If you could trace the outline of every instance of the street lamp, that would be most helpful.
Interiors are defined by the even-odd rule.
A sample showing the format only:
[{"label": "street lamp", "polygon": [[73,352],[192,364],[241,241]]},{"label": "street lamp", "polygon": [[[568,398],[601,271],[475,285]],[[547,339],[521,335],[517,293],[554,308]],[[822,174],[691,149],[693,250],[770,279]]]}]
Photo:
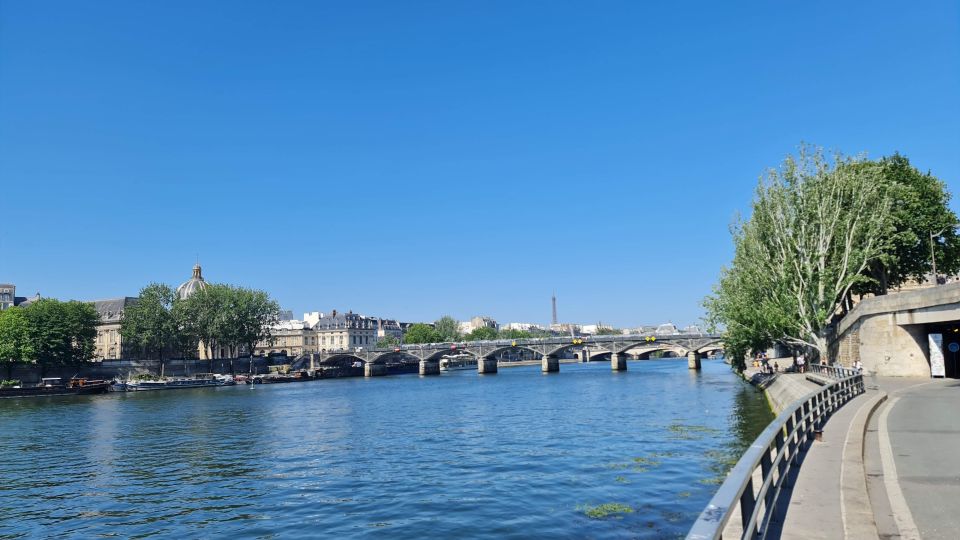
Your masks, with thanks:
[{"label": "street lamp", "polygon": [[930,243],[931,255],[932,271],[935,285],[939,285],[938,274],[937,275],[935,256],[935,250],[934,239],[938,237],[943,234],[947,230],[956,227],[956,225],[951,225],[946,227],[945,227],[936,233],[930,233]]}]

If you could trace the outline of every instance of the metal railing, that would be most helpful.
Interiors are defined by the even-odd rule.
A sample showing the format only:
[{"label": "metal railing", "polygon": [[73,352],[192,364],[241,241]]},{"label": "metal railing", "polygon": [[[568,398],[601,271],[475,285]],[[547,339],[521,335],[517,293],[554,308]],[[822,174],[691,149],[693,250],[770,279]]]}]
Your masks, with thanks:
[{"label": "metal railing", "polygon": [[810,372],[835,379],[842,379],[846,377],[850,377],[862,373],[855,369],[832,365],[821,364],[817,363],[810,366]]},{"label": "metal railing", "polygon": [[687,540],[720,539],[735,511],[739,507],[741,539],[765,538],[771,527],[781,521],[785,510],[780,496],[783,489],[792,487],[792,481],[799,469],[801,458],[830,415],[850,399],[864,392],[862,373],[848,368],[812,364],[811,371],[835,379],[833,382],[795,401],[770,423],[745,452],[687,534]]}]

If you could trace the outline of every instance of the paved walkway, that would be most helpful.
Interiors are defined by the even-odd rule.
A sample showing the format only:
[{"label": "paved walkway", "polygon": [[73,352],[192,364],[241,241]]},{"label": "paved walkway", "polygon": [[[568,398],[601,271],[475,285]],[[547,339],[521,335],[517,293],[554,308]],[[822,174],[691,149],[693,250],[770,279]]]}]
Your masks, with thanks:
[{"label": "paved walkway", "polygon": [[960,381],[905,378],[884,378],[868,377],[865,381],[868,392],[850,401],[833,415],[824,427],[823,441],[813,443],[806,455],[792,490],[780,538],[793,540],[861,538],[953,540],[960,537]]},{"label": "paved walkway", "polygon": [[953,539],[960,537],[960,381],[952,379],[923,380],[909,379],[877,379],[877,385],[891,394],[887,404],[877,412],[877,437],[879,464],[867,454],[867,468],[880,469],[888,501],[879,501],[873,508],[878,514],[878,525],[886,522],[885,536],[902,538]]},{"label": "paved walkway", "polygon": [[812,444],[805,456],[790,496],[790,500],[784,520],[781,538],[798,540],[813,539],[844,539],[844,522],[841,498],[841,479],[843,471],[843,453],[849,429],[861,407],[868,403],[877,394],[877,390],[869,390],[865,393],[851,400],[833,414],[823,428],[823,440]]}]

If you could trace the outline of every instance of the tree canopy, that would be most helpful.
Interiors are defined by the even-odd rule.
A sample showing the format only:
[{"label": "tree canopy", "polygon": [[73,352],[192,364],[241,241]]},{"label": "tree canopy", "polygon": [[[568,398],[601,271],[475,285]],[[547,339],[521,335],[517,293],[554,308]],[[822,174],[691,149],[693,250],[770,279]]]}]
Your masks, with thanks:
[{"label": "tree canopy", "polygon": [[393,336],[388,335],[380,339],[376,344],[376,348],[392,348],[400,345],[401,341],[397,338]]},{"label": "tree canopy", "polygon": [[911,280],[921,282],[932,270],[931,249],[935,257],[937,273],[953,274],[960,270],[960,243],[955,228],[958,224],[957,216],[949,207],[950,195],[943,182],[929,173],[923,173],[911,165],[905,156],[895,154],[875,162],[868,162],[865,166],[879,167],[880,177],[891,199],[890,214],[892,230],[890,234],[889,242],[881,256],[870,264],[867,273],[872,279],[858,287],[855,292],[862,293],[886,294],[889,288],[896,288]]},{"label": "tree canopy", "polygon": [[434,322],[434,328],[440,337],[439,342],[447,342],[458,341],[462,338],[459,322],[451,316],[446,315]]},{"label": "tree canopy", "polygon": [[162,359],[165,351],[170,350],[172,345],[176,343],[179,329],[172,310],[176,295],[173,289],[165,284],[151,283],[140,290],[138,301],[126,307],[121,324],[121,336],[128,345],[140,349],[144,357],[153,354]]},{"label": "tree canopy", "polygon": [[623,332],[619,329],[611,327],[598,326],[596,331],[596,335],[621,335]]},{"label": "tree canopy", "polygon": [[236,353],[244,346],[251,353],[257,342],[270,340],[270,326],[279,319],[279,305],[263,291],[222,284],[210,284],[184,299],[179,299],[171,288],[162,284],[151,284],[142,289],[139,301],[126,310],[121,329],[123,337],[141,348],[145,354],[163,354],[163,350],[174,350],[183,356],[195,355],[201,342],[207,347],[209,357],[222,346]]},{"label": "tree canopy", "polygon": [[424,323],[418,323],[412,325],[407,331],[404,337],[404,343],[411,344],[439,343],[444,341],[440,333],[431,326]]},{"label": "tree canopy", "polygon": [[23,309],[16,307],[0,311],[0,362],[16,362],[29,361],[35,359],[34,345],[30,333],[30,322]]},{"label": "tree canopy", "polygon": [[852,288],[871,281],[866,270],[890,251],[890,235],[894,227],[890,213],[891,193],[883,179],[881,167],[865,160],[835,155],[829,160],[821,149],[802,146],[797,157],[789,156],[778,170],[769,170],[756,189],[750,218],[731,227],[735,246],[734,258],[729,268],[724,268],[712,294],[705,300],[708,322],[714,327],[724,325],[725,348],[741,369],[744,355],[750,350],[764,348],[778,341],[807,348],[816,355],[827,355],[826,330]]},{"label": "tree canopy", "polygon": [[531,332],[522,330],[514,329],[506,329],[500,331],[499,336],[502,339],[529,339],[533,337],[533,335]]},{"label": "tree canopy", "polygon": [[271,340],[270,326],[279,320],[280,309],[278,304],[263,291],[222,284],[211,284],[182,300],[177,300],[174,304],[173,311],[184,336],[190,336],[192,341],[199,341],[209,348],[211,357],[216,349],[223,346],[236,351],[243,345],[251,354],[257,342]]},{"label": "tree canopy", "polygon": [[463,338],[467,341],[475,341],[494,340],[498,338],[498,332],[496,329],[485,326],[484,327],[480,327],[473,330]]},{"label": "tree canopy", "polygon": [[67,364],[91,360],[95,352],[96,326],[100,317],[92,304],[75,301],[62,302],[54,299],[41,299],[25,307],[16,307],[3,311],[0,317],[0,361],[33,361],[45,364]]}]

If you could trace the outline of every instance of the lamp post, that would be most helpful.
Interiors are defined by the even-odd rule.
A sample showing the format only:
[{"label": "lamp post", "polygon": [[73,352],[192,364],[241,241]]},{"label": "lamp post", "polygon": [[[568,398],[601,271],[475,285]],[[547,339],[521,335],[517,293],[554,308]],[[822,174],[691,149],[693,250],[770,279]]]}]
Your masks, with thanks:
[{"label": "lamp post", "polygon": [[937,275],[935,256],[935,248],[934,239],[938,237],[943,234],[946,230],[956,226],[955,224],[951,226],[945,227],[938,232],[930,234],[930,243],[931,255],[932,271],[935,285],[939,285],[938,274]]}]

